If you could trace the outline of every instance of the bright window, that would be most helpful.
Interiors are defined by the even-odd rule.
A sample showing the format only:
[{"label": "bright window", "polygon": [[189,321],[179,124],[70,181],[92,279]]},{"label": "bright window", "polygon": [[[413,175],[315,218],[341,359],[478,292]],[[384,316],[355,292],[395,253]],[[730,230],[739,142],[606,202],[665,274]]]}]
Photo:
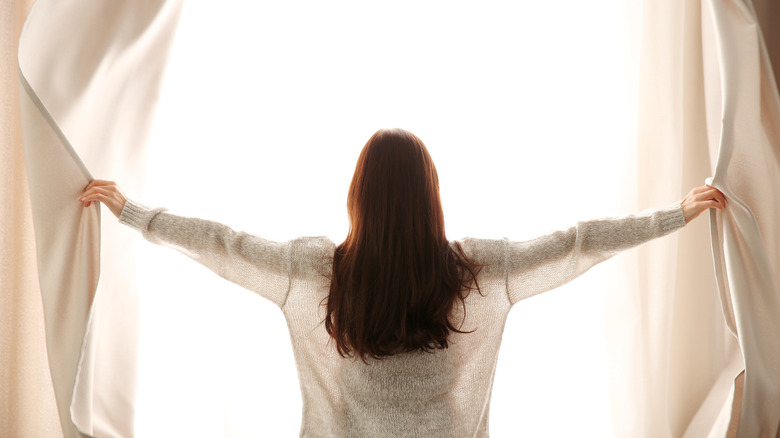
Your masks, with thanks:
[{"label": "bright window", "polygon": [[[417,134],[427,144],[439,171],[449,237],[506,237],[523,240],[585,219],[626,212],[618,208],[619,187],[631,174],[632,152],[627,142],[630,123],[626,61],[619,1],[499,2],[420,1],[366,2],[323,1],[233,2],[187,2],[171,55],[149,150],[147,193],[139,201],[182,214],[208,218],[279,241],[303,235],[327,235],[339,243],[347,233],[346,192],[359,151],[373,132],[382,127],[401,127]],[[223,280],[171,250],[145,244],[143,251],[141,367],[137,420],[137,436],[298,436],[301,408],[297,377],[285,320],[276,306]],[[568,286],[518,304],[509,315],[495,379],[490,418],[491,436],[604,436],[609,432],[601,290],[610,268],[600,266]]]}]

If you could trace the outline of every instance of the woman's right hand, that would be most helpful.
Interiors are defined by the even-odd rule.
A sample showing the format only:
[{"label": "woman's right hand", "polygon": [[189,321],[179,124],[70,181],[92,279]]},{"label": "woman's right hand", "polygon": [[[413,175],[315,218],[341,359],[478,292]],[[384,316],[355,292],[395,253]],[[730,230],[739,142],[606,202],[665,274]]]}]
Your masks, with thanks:
[{"label": "woman's right hand", "polygon": [[722,209],[726,207],[726,199],[722,192],[712,186],[704,185],[691,190],[681,202],[683,212],[686,224],[697,217],[705,210],[711,208]]},{"label": "woman's right hand", "polygon": [[92,202],[102,202],[118,219],[123,209],[127,199],[115,182],[102,180],[94,180],[85,187],[84,191],[79,198],[79,201],[83,202],[85,207],[89,207]]}]

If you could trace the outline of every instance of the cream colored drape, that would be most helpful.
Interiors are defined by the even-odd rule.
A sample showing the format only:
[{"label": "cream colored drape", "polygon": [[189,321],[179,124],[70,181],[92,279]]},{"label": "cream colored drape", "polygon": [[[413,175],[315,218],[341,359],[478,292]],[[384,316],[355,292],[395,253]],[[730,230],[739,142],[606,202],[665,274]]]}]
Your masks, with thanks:
[{"label": "cream colored drape", "polygon": [[[635,258],[627,262],[622,286],[611,291],[607,299],[607,338],[613,432],[616,437],[682,437],[702,403],[736,353],[736,342],[728,335],[720,313],[709,248],[709,236],[705,221],[699,220],[690,224],[673,238],[651,243],[641,248]],[[683,196],[684,191],[701,184],[712,172],[705,134],[703,91],[701,81],[701,52],[700,1],[675,1],[643,1],[641,11],[637,122],[637,183],[632,197],[638,200],[638,209],[657,205],[662,200]],[[725,373],[726,391],[737,370]]]},{"label": "cream colored drape", "polygon": [[[134,283],[132,232],[123,234],[117,227],[105,227],[101,230],[99,207],[85,209],[76,199],[94,173],[120,179],[138,192],[143,178],[143,143],[148,132],[159,83],[180,8],[178,1],[134,2],[111,2],[93,1],[63,2],[39,0],[26,15],[26,23],[18,43],[18,100],[13,102],[16,123],[21,122],[27,181],[17,178],[4,189],[18,191],[29,186],[29,200],[20,197],[20,212],[31,213],[31,220],[16,221],[34,231],[35,246],[27,245],[12,272],[27,273],[37,264],[38,281],[19,282],[13,293],[41,303],[52,385],[33,395],[41,401],[40,406],[19,405],[9,398],[8,431],[20,431],[11,436],[32,436],[29,431],[41,429],[24,418],[31,417],[51,428],[58,417],[63,436],[133,437],[138,328],[137,299]],[[29,361],[45,371],[43,354]],[[52,414],[51,394],[52,387],[57,410]],[[7,377],[15,385],[17,375]]]},{"label": "cream colored drape", "polygon": [[[780,379],[780,357],[774,340],[778,313],[778,247],[777,232],[778,142],[777,91],[758,21],[776,37],[780,17],[768,1],[755,6],[748,0],[645,1],[642,6],[637,144],[638,176],[636,194],[640,204],[648,206],[702,183],[707,176],[714,173],[712,184],[724,191],[731,201],[727,213],[713,213],[711,234],[703,221],[696,221],[672,239],[642,247],[623,287],[613,295],[607,337],[610,349],[613,430],[616,436],[673,437],[718,437],[738,431],[740,437],[775,437],[780,411],[776,386]],[[745,396],[733,402],[734,378],[746,366]],[[730,414],[741,407],[741,422]],[[710,261],[709,239],[714,253],[714,270]]]},{"label": "cream colored drape", "polygon": [[737,393],[737,400],[741,406],[739,416],[732,416],[732,423],[738,423],[737,435],[741,437],[775,437],[780,431],[780,343],[776,342],[780,329],[780,294],[780,197],[777,190],[780,185],[780,100],[770,58],[777,51],[769,52],[760,28],[776,30],[780,23],[780,16],[767,15],[759,22],[757,12],[770,10],[768,2],[760,2],[760,8],[756,8],[751,0],[738,1],[712,0],[705,4],[703,22],[712,24],[704,32],[704,57],[709,148],[719,154],[712,183],[728,196],[731,206],[725,214],[713,214],[711,219],[714,259],[725,319],[730,330],[738,337],[745,365],[744,386],[741,394]]},{"label": "cream colored drape", "polygon": [[34,235],[21,137],[17,66],[17,41],[33,0],[17,1],[13,0],[0,3],[0,22],[2,51],[0,65],[0,97],[0,186],[0,285],[0,436],[17,437],[23,436],[56,438],[62,436],[60,429],[48,365],[46,352],[41,297],[38,285]]}]

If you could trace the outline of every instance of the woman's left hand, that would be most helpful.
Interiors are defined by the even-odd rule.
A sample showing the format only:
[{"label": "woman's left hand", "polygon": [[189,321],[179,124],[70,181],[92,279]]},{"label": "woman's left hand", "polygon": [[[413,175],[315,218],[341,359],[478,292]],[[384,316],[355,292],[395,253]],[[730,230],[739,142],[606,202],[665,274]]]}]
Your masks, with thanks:
[{"label": "woman's left hand", "polygon": [[127,199],[115,182],[102,180],[94,180],[88,184],[79,198],[79,201],[83,202],[85,207],[89,207],[92,202],[100,202],[107,206],[118,219],[123,209]]},{"label": "woman's left hand", "polygon": [[711,186],[705,185],[693,189],[688,194],[681,202],[683,212],[686,224],[697,217],[701,213],[705,210],[710,208],[723,209],[726,205],[726,199],[722,192]]}]

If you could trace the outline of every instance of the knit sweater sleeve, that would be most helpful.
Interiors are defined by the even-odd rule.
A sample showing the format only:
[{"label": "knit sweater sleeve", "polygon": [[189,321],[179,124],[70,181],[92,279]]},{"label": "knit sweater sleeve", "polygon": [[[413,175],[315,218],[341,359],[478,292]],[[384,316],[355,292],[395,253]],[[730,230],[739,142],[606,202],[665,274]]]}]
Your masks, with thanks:
[{"label": "knit sweater sleeve", "polygon": [[119,218],[120,222],[140,232],[149,241],[174,248],[207,267],[224,278],[256,293],[270,300],[281,307],[284,303],[289,289],[289,245],[268,240],[243,232],[237,232],[220,223],[170,214],[161,208],[152,209],[128,199]]},{"label": "knit sweater sleeve", "polygon": [[663,236],[681,228],[686,224],[680,203],[676,203],[663,208],[648,210],[641,213],[620,218],[610,218],[580,222],[576,226],[523,242],[507,242],[506,262],[507,266],[507,288],[510,301],[513,304],[521,300],[552,289],[564,284],[580,275],[596,264],[611,257],[620,251],[633,247],[655,238]]}]

